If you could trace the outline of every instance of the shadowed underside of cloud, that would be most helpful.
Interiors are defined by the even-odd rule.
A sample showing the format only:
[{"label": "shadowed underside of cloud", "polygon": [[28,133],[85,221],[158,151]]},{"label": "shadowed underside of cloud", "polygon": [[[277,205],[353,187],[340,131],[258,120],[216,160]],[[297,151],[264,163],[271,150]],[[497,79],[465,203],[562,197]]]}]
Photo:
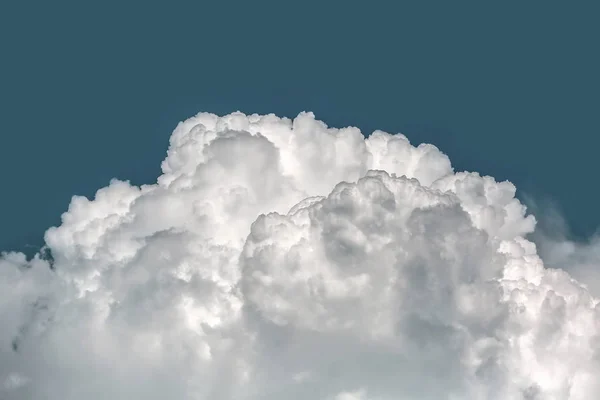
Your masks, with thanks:
[{"label": "shadowed underside of cloud", "polygon": [[59,226],[46,231],[45,241],[53,259],[39,255],[29,261],[20,253],[5,253],[0,260],[0,398],[5,399],[200,399],[223,400],[288,399],[309,400],[486,399],[587,400],[600,397],[600,308],[594,295],[562,270],[544,267],[534,244],[524,238],[535,229],[535,220],[515,197],[515,186],[473,173],[454,173],[448,158],[433,145],[412,146],[404,136],[376,131],[366,139],[357,128],[332,129],[305,112],[294,119],[236,113],[221,117],[203,112],[179,124],[171,136],[169,151],[156,184],[138,187],[116,180],[98,191],[94,200],[74,197]]}]

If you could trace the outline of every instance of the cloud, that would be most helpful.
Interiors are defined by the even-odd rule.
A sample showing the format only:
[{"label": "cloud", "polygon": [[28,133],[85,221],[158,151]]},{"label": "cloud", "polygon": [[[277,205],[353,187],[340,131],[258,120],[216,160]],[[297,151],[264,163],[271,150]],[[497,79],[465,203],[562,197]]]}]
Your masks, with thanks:
[{"label": "cloud", "polygon": [[538,245],[538,253],[548,267],[565,269],[569,274],[587,288],[592,295],[600,298],[600,236],[598,232],[585,240],[574,240],[567,222],[560,213],[558,207],[551,202],[545,202],[541,204],[530,199],[526,199],[528,203],[541,217],[541,223],[532,236],[532,240]]},{"label": "cloud", "polygon": [[563,270],[545,268],[534,244],[524,238],[535,229],[535,220],[517,199],[513,185],[474,173],[454,172],[448,158],[433,145],[412,146],[405,136],[376,131],[367,138],[356,128],[333,129],[306,112],[293,119],[235,113],[222,117],[203,112],[179,124],[171,136],[169,150],[156,184],[137,187],[115,179],[91,200],[74,196],[60,226],[48,229],[45,236],[47,248],[30,261],[18,253],[5,253],[0,260],[0,396],[4,399],[260,399],[371,400],[404,399],[533,399],[588,400],[599,396],[600,349],[600,309],[597,298]]}]

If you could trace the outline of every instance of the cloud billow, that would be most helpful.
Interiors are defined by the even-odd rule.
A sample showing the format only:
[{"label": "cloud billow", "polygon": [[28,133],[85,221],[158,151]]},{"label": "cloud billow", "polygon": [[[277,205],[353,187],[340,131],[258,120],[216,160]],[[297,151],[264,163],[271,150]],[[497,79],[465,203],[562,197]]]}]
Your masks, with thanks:
[{"label": "cloud billow", "polygon": [[48,229],[45,236],[47,250],[29,261],[21,253],[5,253],[0,259],[0,391],[1,399],[205,399],[215,400],[296,399],[300,400],[483,399],[589,400],[600,396],[600,301],[563,270],[544,267],[534,244],[524,238],[535,230],[535,220],[515,197],[515,186],[473,173],[454,172],[448,158],[433,145],[412,146],[405,136],[376,131],[366,138],[357,128],[331,129],[307,112],[292,119],[235,113],[221,117],[203,112],[179,124],[171,136],[169,150],[156,184],[137,187],[115,179],[91,200],[74,196],[60,226]]}]

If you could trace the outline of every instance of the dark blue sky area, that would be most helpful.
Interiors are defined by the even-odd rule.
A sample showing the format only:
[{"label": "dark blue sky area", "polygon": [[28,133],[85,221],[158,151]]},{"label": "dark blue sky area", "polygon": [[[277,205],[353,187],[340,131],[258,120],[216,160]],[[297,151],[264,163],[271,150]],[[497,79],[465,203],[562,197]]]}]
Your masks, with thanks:
[{"label": "dark blue sky area", "polygon": [[228,113],[236,110],[292,116],[303,110],[312,111],[331,126],[355,125],[367,132],[377,128],[406,134],[413,143],[431,142],[448,154],[457,170],[472,170],[513,181],[522,192],[557,202],[577,235],[590,235],[600,223],[599,188],[596,181],[599,122],[599,7],[597,2],[512,1],[506,2],[382,2],[213,2],[47,2],[7,1],[0,4],[0,146],[1,150],[0,249],[24,249],[27,244],[39,245],[45,228],[58,224],[73,194],[91,195],[115,176],[136,183],[151,183],[158,177],[170,134],[177,122],[201,111]]}]

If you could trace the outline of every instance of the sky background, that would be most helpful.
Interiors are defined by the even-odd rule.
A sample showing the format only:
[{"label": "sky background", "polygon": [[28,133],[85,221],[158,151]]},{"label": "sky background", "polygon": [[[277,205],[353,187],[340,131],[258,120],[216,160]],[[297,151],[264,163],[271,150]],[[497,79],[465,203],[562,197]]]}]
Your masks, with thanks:
[{"label": "sky background", "polygon": [[358,2],[168,2],[144,1],[83,3],[72,1],[42,2],[13,1],[0,4],[0,181],[0,250],[34,250],[26,245],[40,246],[45,229],[58,223],[73,194],[91,196],[114,176],[138,184],[155,182],[175,124],[201,111],[225,114],[236,110],[293,117],[306,109],[331,126],[357,125],[366,134],[375,129],[403,133],[414,143],[433,143],[449,156],[456,170],[472,170],[514,182],[521,196],[527,194],[540,201],[555,201],[577,236],[584,237],[594,232],[600,222],[596,162],[600,128],[598,116],[600,80],[598,6],[596,2],[505,2],[492,5],[473,1],[451,2]]}]

